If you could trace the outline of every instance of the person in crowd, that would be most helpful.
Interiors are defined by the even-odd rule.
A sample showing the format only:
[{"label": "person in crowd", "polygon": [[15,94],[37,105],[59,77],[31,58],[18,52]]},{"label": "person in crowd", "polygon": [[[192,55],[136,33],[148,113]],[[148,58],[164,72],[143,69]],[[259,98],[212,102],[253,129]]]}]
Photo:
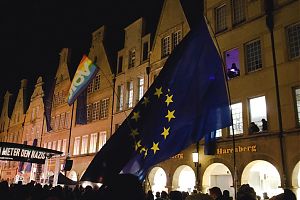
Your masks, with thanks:
[{"label": "person in crowd", "polygon": [[209,195],[215,200],[222,200],[222,192],[220,188],[218,187],[213,187],[209,189]]},{"label": "person in crowd", "polygon": [[161,194],[161,198],[160,196],[161,200],[168,200],[169,199],[168,194],[166,191],[162,191]]},{"label": "person in crowd", "polygon": [[154,198],[153,191],[151,190],[149,190],[146,195],[146,200],[154,200]]},{"label": "person in crowd", "polygon": [[259,127],[253,122],[251,122],[249,126],[249,134],[251,134],[259,132]]},{"label": "person in crowd", "polygon": [[269,199],[272,200],[297,200],[296,195],[289,189],[284,189],[284,193],[282,193],[278,195],[274,196],[271,198]]},{"label": "person in crowd", "polygon": [[267,131],[268,130],[268,126],[267,122],[264,118],[261,120],[262,124],[262,131]]},{"label": "person in crowd", "polygon": [[184,200],[182,197],[182,193],[179,191],[172,191],[169,193],[170,199],[171,200]]},{"label": "person in crowd", "polygon": [[234,198],[230,197],[230,194],[228,190],[224,190],[223,193],[222,200],[231,200]]},{"label": "person in crowd", "polygon": [[256,194],[255,190],[251,187],[250,186],[249,184],[244,184],[238,189],[237,194],[237,200],[256,200]]},{"label": "person in crowd", "polygon": [[186,198],[185,200],[213,200],[213,199],[210,195],[201,193],[195,193],[191,195]]},{"label": "person in crowd", "polygon": [[269,200],[270,198],[268,196],[267,192],[264,192],[263,195],[263,199],[265,200]]}]

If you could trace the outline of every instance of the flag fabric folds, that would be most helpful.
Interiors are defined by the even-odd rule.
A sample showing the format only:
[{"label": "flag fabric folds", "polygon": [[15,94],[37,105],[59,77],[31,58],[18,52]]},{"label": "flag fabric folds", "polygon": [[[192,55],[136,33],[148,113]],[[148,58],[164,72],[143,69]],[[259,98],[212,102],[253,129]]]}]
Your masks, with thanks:
[{"label": "flag fabric folds", "polygon": [[98,182],[102,179],[107,179],[111,176],[118,173],[130,173],[138,176],[144,178],[149,168],[158,163],[170,158],[211,132],[231,125],[229,104],[221,60],[210,36],[205,22],[204,17],[198,28],[190,31],[169,57],[159,75],[140,101],[118,129],[96,155],[88,167],[81,180]]},{"label": "flag fabric folds", "polygon": [[87,124],[87,113],[86,115],[87,111],[87,90],[85,90],[78,96],[77,100],[76,115],[76,119],[75,123],[78,124]]},{"label": "flag fabric folds", "polygon": [[88,85],[92,80],[99,70],[99,68],[95,65],[92,62],[88,57],[84,55],[79,65],[72,81],[71,86],[69,90],[68,103],[70,105],[72,105],[79,95],[86,89]]},{"label": "flag fabric folds", "polygon": [[51,123],[51,116],[52,104],[53,98],[56,82],[56,77],[55,79],[51,81],[47,81],[45,85],[45,89],[44,89],[46,96],[45,94],[43,101],[44,99],[44,113],[46,121],[46,124],[47,132],[50,132],[52,130]]}]

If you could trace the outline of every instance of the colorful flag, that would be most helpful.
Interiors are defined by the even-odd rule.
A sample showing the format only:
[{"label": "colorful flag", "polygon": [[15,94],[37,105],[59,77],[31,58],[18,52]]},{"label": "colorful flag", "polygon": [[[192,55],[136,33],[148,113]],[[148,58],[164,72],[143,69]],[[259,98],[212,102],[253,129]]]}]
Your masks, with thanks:
[{"label": "colorful flag", "polygon": [[82,91],[86,89],[88,85],[92,80],[97,73],[99,69],[96,65],[94,65],[90,59],[86,56],[84,55],[78,67],[72,82],[69,90],[68,103],[70,105],[72,105],[76,99],[81,93]]},{"label": "colorful flag", "polygon": [[213,131],[226,127],[231,125],[230,111],[225,79],[223,72],[221,60],[208,31],[204,18],[197,29],[191,31],[176,48],[170,56],[159,75],[140,101],[118,129],[96,155],[88,167],[81,180],[85,180],[97,182],[119,173],[129,173],[137,175],[143,180],[149,168],[158,163],[170,158]]}]

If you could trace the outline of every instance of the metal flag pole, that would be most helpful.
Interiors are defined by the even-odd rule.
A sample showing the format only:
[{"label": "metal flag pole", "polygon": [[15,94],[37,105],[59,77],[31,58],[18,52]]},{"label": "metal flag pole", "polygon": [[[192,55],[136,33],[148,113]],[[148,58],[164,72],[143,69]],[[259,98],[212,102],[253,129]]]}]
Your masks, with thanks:
[{"label": "metal flag pole", "polygon": [[113,126],[113,119],[114,105],[115,88],[116,76],[114,73],[113,78],[113,86],[112,99],[112,103],[111,118],[110,132],[110,136],[112,136],[113,132],[112,134]]},{"label": "metal flag pole", "polygon": [[236,160],[236,154],[235,149],[236,145],[235,140],[235,133],[233,123],[232,108],[231,106],[232,104],[230,92],[228,81],[226,73],[226,66],[224,61],[221,55],[222,55],[221,52],[216,36],[206,16],[204,16],[205,19],[210,30],[213,34],[212,34],[220,57],[222,62],[222,66],[223,72],[225,78],[228,97],[230,108],[230,114],[232,126],[231,125],[232,133],[232,137],[233,153],[232,151],[233,157],[233,182],[234,194],[235,200],[237,197],[237,183],[238,181],[237,177]]},{"label": "metal flag pole", "polygon": [[[70,144],[71,140],[72,126],[73,118],[74,108],[74,104],[73,102],[72,107],[71,117],[70,124],[69,134],[68,143],[67,153],[65,163],[66,166],[67,160],[69,160],[70,156]],[[67,171],[68,170],[64,169],[65,173],[65,176],[67,176]]]},{"label": "metal flag pole", "polygon": [[278,79],[277,66],[275,49],[274,34],[274,25],[273,6],[273,1],[267,1],[265,0],[265,11],[267,16],[266,17],[266,24],[269,30],[271,38],[272,53],[273,67],[274,73],[275,89],[276,95],[277,111],[278,115],[279,135],[280,146],[281,160],[283,176],[283,179],[282,184],[283,182],[282,188],[286,188],[287,186],[287,177],[286,170],[285,153],[283,143],[284,138],[283,137],[283,130],[282,119],[281,108],[280,97]]}]

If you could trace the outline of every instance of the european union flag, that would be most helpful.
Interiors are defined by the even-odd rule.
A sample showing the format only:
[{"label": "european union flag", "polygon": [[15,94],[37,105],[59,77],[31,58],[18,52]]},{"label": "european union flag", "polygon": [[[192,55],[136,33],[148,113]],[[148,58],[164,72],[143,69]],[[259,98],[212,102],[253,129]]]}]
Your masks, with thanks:
[{"label": "european union flag", "polygon": [[131,173],[143,178],[150,167],[173,156],[213,131],[230,126],[231,122],[229,104],[221,60],[211,38],[204,19],[203,19],[197,29],[191,31],[183,40],[177,48],[173,51],[159,75],[140,101],[112,137],[107,142],[104,146],[96,155],[87,169],[81,180],[87,180],[97,182],[110,176],[121,172],[126,173]]}]

